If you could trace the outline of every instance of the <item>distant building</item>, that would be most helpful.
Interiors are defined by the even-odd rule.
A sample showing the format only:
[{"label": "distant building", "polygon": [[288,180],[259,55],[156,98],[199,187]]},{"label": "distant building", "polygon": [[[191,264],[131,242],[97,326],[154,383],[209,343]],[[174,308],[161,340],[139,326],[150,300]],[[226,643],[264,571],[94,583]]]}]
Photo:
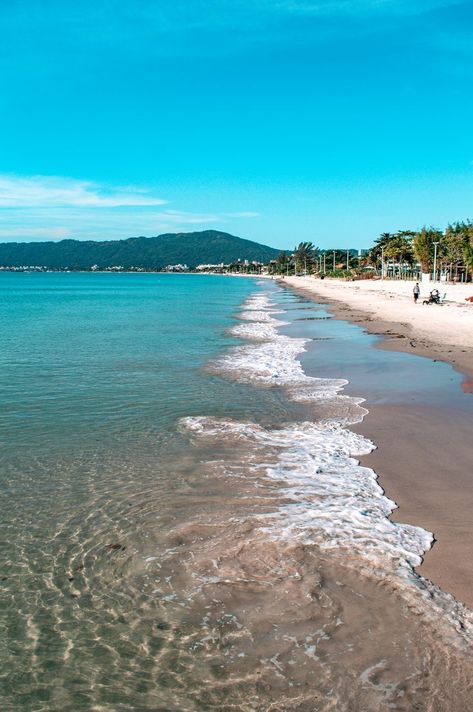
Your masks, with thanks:
[{"label": "distant building", "polygon": [[179,264],[181,263],[174,265],[168,265],[164,267],[163,271],[168,272],[183,272],[188,271],[189,268],[188,268],[187,264]]},{"label": "distant building", "polygon": [[195,267],[196,271],[211,271],[211,272],[224,270],[226,267],[225,263],[213,264],[208,263],[210,264],[200,264]]}]

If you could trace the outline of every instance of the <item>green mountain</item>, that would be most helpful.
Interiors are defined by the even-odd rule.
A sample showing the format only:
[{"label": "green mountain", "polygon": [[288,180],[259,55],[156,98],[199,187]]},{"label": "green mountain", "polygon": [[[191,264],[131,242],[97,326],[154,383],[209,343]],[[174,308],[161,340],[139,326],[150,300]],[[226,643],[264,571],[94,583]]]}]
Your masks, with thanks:
[{"label": "green mountain", "polygon": [[140,237],[110,241],[82,241],[69,239],[56,242],[0,243],[0,266],[7,267],[40,266],[52,269],[89,269],[95,264],[101,269],[114,266],[121,266],[126,269],[134,267],[150,270],[159,270],[170,264],[186,264],[191,268],[203,263],[229,263],[239,259],[243,260],[267,262],[277,256],[278,250],[258,243],[240,238],[220,231],[207,230],[201,232],[166,234],[150,238]]}]

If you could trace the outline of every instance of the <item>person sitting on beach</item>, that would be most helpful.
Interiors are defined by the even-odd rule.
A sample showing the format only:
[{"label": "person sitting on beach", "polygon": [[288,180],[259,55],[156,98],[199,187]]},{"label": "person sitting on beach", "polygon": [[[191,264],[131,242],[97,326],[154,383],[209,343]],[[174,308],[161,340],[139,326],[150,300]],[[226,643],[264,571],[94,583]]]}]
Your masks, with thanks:
[{"label": "person sitting on beach", "polygon": [[472,303],[473,303],[473,296],[472,296],[465,298],[465,301]]},{"label": "person sitting on beach", "polygon": [[414,303],[417,303],[420,293],[420,289],[419,284],[417,281],[413,289]]},{"label": "person sitting on beach", "polygon": [[440,294],[438,290],[439,289],[434,288],[430,293],[429,298],[424,300],[422,304],[440,304]]}]

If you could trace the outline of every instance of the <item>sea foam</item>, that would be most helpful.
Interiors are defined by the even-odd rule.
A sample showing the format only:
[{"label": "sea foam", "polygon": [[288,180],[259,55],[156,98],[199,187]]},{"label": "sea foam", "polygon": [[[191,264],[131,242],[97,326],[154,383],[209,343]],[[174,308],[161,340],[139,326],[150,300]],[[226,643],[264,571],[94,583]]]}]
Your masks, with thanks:
[{"label": "sea foam", "polygon": [[264,480],[278,482],[282,501],[277,511],[264,516],[259,529],[271,538],[295,540],[340,555],[348,565],[391,584],[425,615],[442,616],[469,646],[473,639],[473,615],[452,597],[415,572],[424,554],[432,545],[434,535],[420,527],[391,521],[390,516],[397,505],[385,495],[373,470],[360,465],[357,458],[374,450],[376,446],[366,438],[351,431],[347,426],[360,421],[368,411],[359,405],[364,400],[339,394],[348,381],[341,379],[326,379],[306,376],[298,357],[305,349],[306,339],[288,337],[277,330],[287,323],[277,318],[281,313],[263,292],[248,298],[239,317],[240,323],[230,330],[234,335],[249,342],[235,347],[212,363],[212,368],[233,378],[258,385],[284,388],[291,400],[308,403],[330,402],[332,418],[323,420],[291,423],[279,428],[264,428],[254,423],[204,417],[184,418],[182,424],[197,442],[233,440],[242,444],[242,462]]},{"label": "sea foam", "polygon": [[[242,323],[232,328],[232,333],[251,342],[234,348],[212,363],[215,368],[242,381],[284,388],[292,400],[306,403],[326,401],[332,405],[332,419],[293,423],[282,428],[266,429],[255,424],[209,418],[189,418],[182,422],[195,437],[219,440],[231,439],[244,442],[243,457],[265,477],[279,482],[283,487],[281,493],[285,502],[266,530],[277,537],[297,538],[325,549],[348,548],[351,557],[356,556],[379,568],[406,568],[410,570],[421,563],[423,553],[431,546],[433,535],[420,528],[391,522],[388,517],[397,505],[385,496],[373,470],[360,466],[355,458],[369,453],[375,448],[373,442],[343,426],[360,420],[367,411],[358,405],[364,400],[339,394],[348,381],[342,379],[327,379],[308,376],[304,371],[298,357],[304,350],[308,340],[280,334],[277,329],[288,323],[274,317],[281,313],[263,292],[248,298],[239,317]],[[254,449],[273,453],[275,462],[271,465],[257,464]]]},{"label": "sea foam", "polygon": [[285,389],[288,397],[295,402],[306,403],[330,403],[330,419],[346,423],[360,422],[367,411],[360,406],[364,399],[344,395],[339,393],[348,382],[344,379],[319,378],[306,375],[298,358],[305,350],[309,339],[288,337],[277,330],[289,323],[274,316],[284,314],[282,310],[276,308],[265,293],[251,296],[245,303],[242,312],[238,316],[240,323],[230,329],[231,334],[250,343],[234,347],[210,364],[210,369],[222,372],[243,382],[253,383],[263,386],[278,386]]}]

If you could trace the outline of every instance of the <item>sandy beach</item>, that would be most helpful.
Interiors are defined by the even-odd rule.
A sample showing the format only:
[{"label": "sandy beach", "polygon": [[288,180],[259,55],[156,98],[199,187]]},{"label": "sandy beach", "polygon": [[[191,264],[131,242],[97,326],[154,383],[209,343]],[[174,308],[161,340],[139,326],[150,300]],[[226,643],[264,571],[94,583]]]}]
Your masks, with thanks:
[{"label": "sandy beach", "polygon": [[[375,280],[360,280],[353,282],[328,279],[322,280],[311,277],[290,277],[283,280],[287,284],[316,296],[319,302],[331,304],[333,312],[338,316],[359,324],[369,332],[382,335],[381,347],[415,353],[451,363],[460,371],[468,376],[468,381],[473,378],[473,304],[464,300],[473,295],[473,284],[443,285],[421,285],[421,293],[418,303],[414,304],[412,290],[415,282],[407,281]],[[422,301],[428,297],[429,291],[434,286],[438,287],[440,294],[446,293],[446,301],[441,305],[423,305]]]},{"label": "sandy beach", "polygon": [[[365,464],[375,470],[385,491],[399,506],[392,516],[395,520],[422,526],[435,534],[436,542],[418,571],[473,609],[473,521],[471,515],[473,503],[473,480],[471,464],[471,446],[473,427],[459,412],[446,408],[440,411],[429,408],[421,408],[406,403],[406,406],[369,405],[369,414],[355,430],[373,440],[379,449],[362,459]],[[464,300],[473,293],[472,285],[449,285],[438,290],[447,293],[447,302],[441,306],[421,304],[429,289],[421,284],[421,297],[418,304],[414,304],[412,296],[413,282],[317,280],[312,277],[285,278],[284,283],[327,305],[336,316],[357,323],[368,331],[385,337],[378,346],[449,362],[466,376],[462,388],[468,393],[472,391],[473,365],[473,305]]]}]

